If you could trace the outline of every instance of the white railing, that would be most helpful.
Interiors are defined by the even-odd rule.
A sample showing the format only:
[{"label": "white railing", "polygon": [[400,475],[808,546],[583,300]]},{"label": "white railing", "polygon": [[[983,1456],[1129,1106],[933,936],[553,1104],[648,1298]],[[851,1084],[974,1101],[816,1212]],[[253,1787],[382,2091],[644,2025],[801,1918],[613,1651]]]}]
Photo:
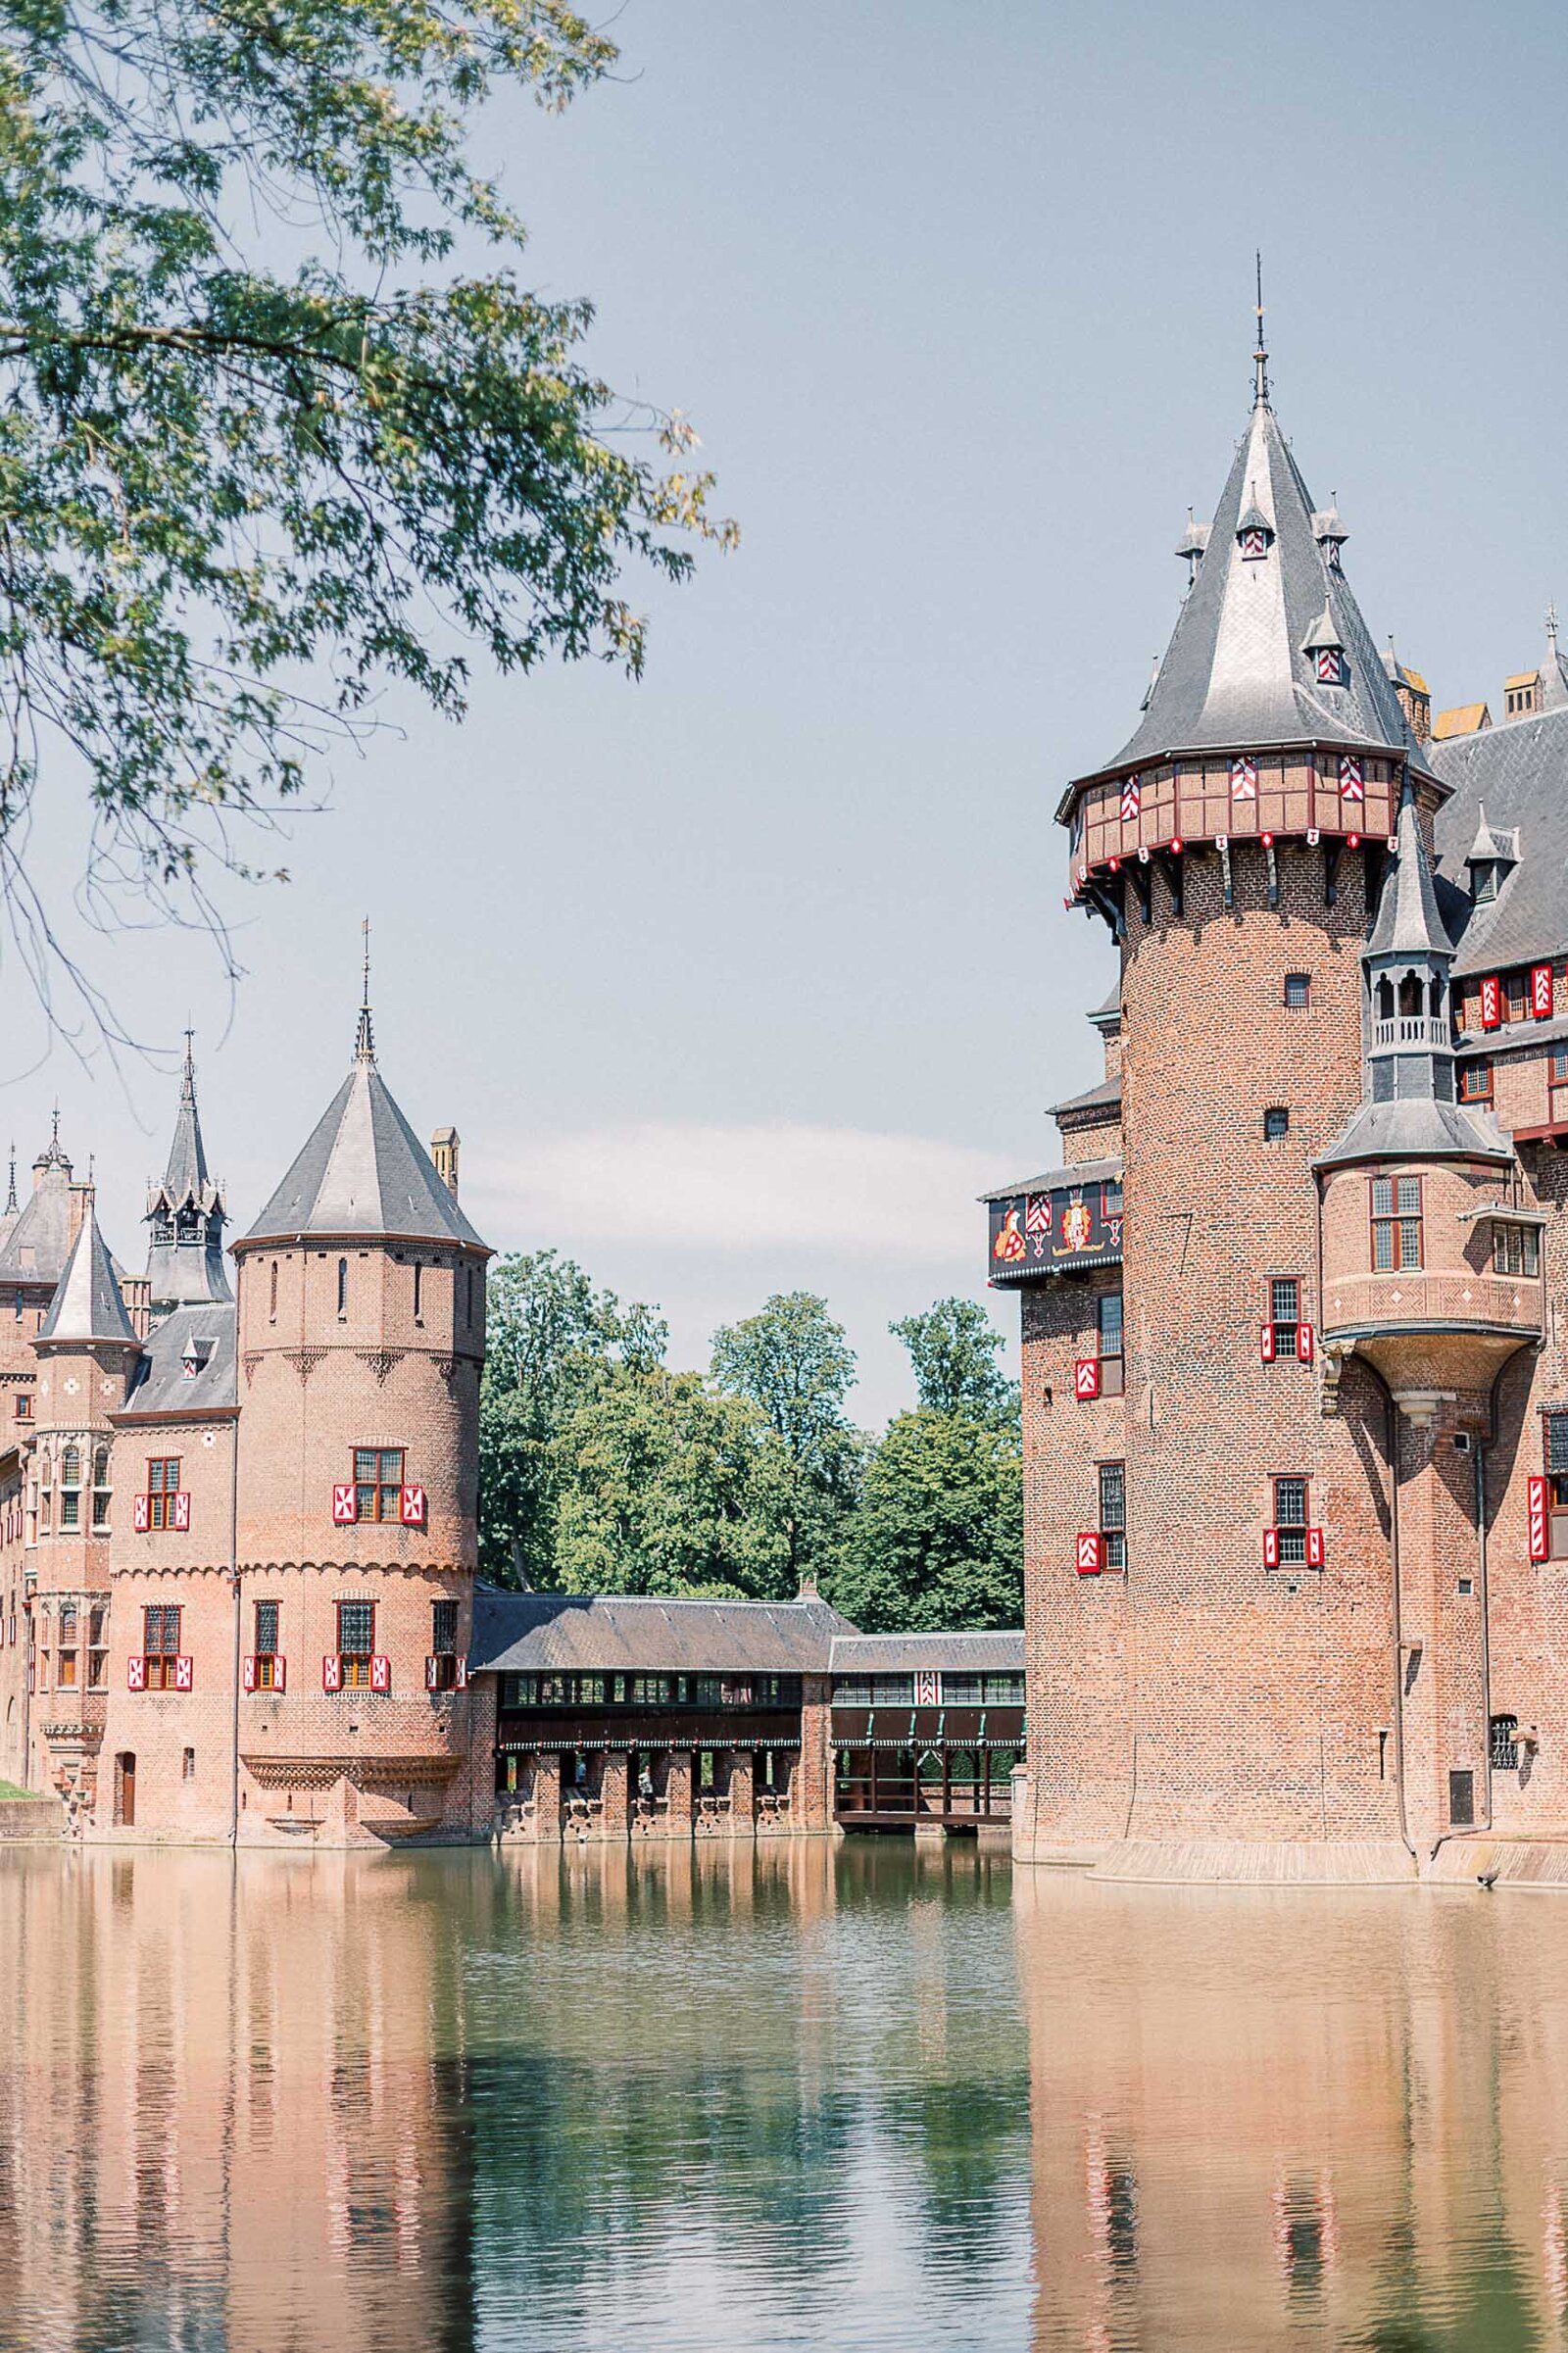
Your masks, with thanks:
[{"label": "white railing", "polygon": [[1418,1015],[1400,1015],[1394,1018],[1376,1020],[1373,1027],[1373,1042],[1377,1048],[1404,1044],[1432,1045],[1445,1048],[1451,1045],[1451,1034],[1446,1020],[1440,1016]]}]

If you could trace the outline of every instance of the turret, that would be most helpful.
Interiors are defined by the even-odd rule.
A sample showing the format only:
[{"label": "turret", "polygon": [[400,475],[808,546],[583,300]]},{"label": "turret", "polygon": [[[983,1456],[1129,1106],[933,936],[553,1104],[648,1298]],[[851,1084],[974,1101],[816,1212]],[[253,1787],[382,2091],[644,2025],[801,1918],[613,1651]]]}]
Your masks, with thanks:
[{"label": "turret", "polygon": [[147,1274],[154,1316],[163,1316],[175,1306],[227,1300],[231,1296],[223,1254],[224,1206],[221,1189],[209,1175],[197,1107],[191,1032],[187,1031],[185,1059],[173,1137],[164,1178],[148,1190],[145,1220],[150,1231]]}]

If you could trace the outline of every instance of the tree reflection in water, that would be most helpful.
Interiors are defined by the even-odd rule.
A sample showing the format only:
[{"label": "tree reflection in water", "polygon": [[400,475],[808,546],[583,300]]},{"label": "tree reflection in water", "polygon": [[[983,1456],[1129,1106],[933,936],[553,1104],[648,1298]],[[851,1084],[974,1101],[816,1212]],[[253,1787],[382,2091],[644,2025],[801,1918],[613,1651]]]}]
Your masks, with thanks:
[{"label": "tree reflection in water", "polygon": [[21,1850],[0,1857],[0,1958],[11,2025],[0,2077],[0,2346],[356,2348],[806,2348],[1422,2346],[1501,2349],[1560,2341],[1568,2314],[1568,2040],[1558,1989],[1568,1966],[1568,1902],[1545,1894],[1124,1888],[1008,1865],[974,1848],[787,1841],[672,1851],[295,1857]]}]

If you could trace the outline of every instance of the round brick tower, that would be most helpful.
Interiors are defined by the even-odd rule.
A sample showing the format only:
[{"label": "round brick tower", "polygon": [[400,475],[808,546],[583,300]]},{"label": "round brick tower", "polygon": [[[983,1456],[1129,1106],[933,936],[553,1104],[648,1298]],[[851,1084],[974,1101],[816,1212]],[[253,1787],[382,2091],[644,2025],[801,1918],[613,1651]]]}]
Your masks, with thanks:
[{"label": "round brick tower", "polygon": [[[1105,918],[1120,949],[1122,1259],[1116,1395],[1082,1368],[1115,1270],[1035,1285],[1024,1303],[1030,1751],[1016,1847],[1022,1856],[1081,1858],[1106,1849],[1288,1840],[1314,1850],[1302,1869],[1335,1875],[1351,1840],[1369,1872],[1410,1873],[1398,1764],[1400,1660],[1391,1537],[1397,1447],[1389,1386],[1364,1349],[1324,1361],[1320,1209],[1325,1161],[1363,1099],[1364,952],[1404,801],[1426,826],[1444,796],[1348,589],[1338,513],[1315,511],[1273,414],[1260,351],[1255,407],[1210,527],[1183,541],[1192,585],[1136,734],[1113,761],[1070,786],[1059,814],[1070,830],[1074,896]],[[1067,1187],[1073,1167],[1036,1184]]]},{"label": "round brick tower", "polygon": [[241,1572],[240,1838],[364,1839],[466,1834],[469,1729],[466,1673],[476,1559],[477,1423],[488,1250],[459,1207],[454,1180],[440,1176],[379,1076],[366,999],[352,1070],[260,1217],[236,1246],[240,1413],[236,1555]]}]

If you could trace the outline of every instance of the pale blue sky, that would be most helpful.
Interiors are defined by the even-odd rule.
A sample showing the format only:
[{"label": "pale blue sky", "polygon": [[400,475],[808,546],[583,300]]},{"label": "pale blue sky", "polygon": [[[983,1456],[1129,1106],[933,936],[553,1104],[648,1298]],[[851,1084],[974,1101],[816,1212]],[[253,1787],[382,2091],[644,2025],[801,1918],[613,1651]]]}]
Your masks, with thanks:
[{"label": "pale blue sky", "polygon": [[[1565,368],[1560,234],[1567,181],[1562,11],[1542,5],[1013,7],[629,0],[615,22],[624,72],[558,121],[509,102],[483,134],[532,230],[532,281],[599,303],[592,357],[612,381],[691,414],[745,539],[680,593],[632,592],[655,617],[644,683],[597,667],[479,685],[462,734],[390,701],[407,732],[334,767],[329,813],[294,824],[289,888],[226,896],[249,972],[232,1018],[211,952],[174,935],[126,938],[95,966],[141,1032],[173,1051],[192,1008],[210,1148],[247,1218],[326,1102],[351,1051],[361,913],[373,920],[382,1069],[421,1134],[450,1118],[465,1135],[465,1200],[498,1248],[561,1243],[604,1282],[664,1303],[682,1361],[775,1287],[824,1290],[862,1355],[861,1416],[876,1421],[909,1394],[887,1320],[955,1288],[984,1296],[980,1188],[1052,1159],[1045,1104],[1096,1077],[1096,1039],[1081,1018],[1112,973],[1103,934],[1062,911],[1061,784],[1123,741],[1180,597],[1174,548],[1189,501],[1207,515],[1248,414],[1251,251],[1263,245],[1276,406],[1316,498],[1339,495],[1349,574],[1372,629],[1429,675],[1439,705],[1490,694],[1540,651],[1546,597],[1568,598],[1560,415]],[[173,1096],[167,1074],[47,1061],[14,968],[6,980],[0,1116],[30,1159],[58,1086],[69,1146],[97,1155],[105,1228],[122,1258],[140,1263],[140,1184],[163,1151]],[[67,871],[45,822],[45,870]]]}]

